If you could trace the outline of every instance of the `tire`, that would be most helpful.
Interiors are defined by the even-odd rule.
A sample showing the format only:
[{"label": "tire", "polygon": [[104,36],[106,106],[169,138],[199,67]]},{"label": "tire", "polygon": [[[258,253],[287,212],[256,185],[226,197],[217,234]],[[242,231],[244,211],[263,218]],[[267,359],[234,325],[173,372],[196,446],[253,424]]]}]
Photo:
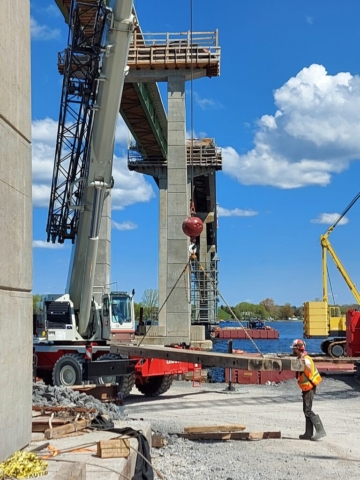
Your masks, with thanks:
[{"label": "tire", "polygon": [[83,356],[78,354],[66,354],[59,358],[55,364],[53,370],[52,377],[54,386],[65,387],[70,387],[74,385],[82,385],[82,375],[83,371],[82,367],[84,360]]},{"label": "tire", "polygon": [[122,377],[120,377],[121,381],[119,384],[118,392],[121,392],[123,397],[124,398],[128,397],[132,390],[135,384],[135,375],[136,374],[132,373],[131,374],[125,375]]},{"label": "tire", "polygon": [[333,357],[338,358],[339,358],[345,355],[345,353],[346,343],[344,342],[342,343],[338,343],[330,344],[328,348],[328,354]]},{"label": "tire", "polygon": [[[110,376],[98,377],[96,383],[99,385],[103,385],[109,383],[118,383],[119,387],[118,388],[118,392],[122,393],[122,397],[125,398],[129,395],[135,383],[135,376],[132,372],[131,374],[120,376]],[[98,358],[96,361],[117,360],[121,359],[121,357],[115,354],[107,353]]]},{"label": "tire", "polygon": [[142,384],[138,381],[136,381],[136,386],[139,391],[143,394],[148,397],[155,397],[160,395],[164,393],[169,390],[172,384],[174,376],[172,375],[163,375],[157,376],[148,377],[145,383]]}]

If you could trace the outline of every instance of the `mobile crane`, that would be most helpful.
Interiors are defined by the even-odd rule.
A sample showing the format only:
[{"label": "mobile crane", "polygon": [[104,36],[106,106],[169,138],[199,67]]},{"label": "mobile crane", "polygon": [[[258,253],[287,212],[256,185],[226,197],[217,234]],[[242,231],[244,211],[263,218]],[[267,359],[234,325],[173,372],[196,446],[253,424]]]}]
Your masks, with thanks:
[{"label": "mobile crane", "polygon": [[[103,293],[100,305],[93,298],[95,269],[98,247],[100,223],[104,202],[114,184],[112,173],[115,129],[127,67],[127,61],[134,21],[132,0],[72,0],[70,4],[68,49],[59,58],[59,71],[64,74],[47,229],[48,241],[63,243],[68,238],[74,243],[66,293],[46,295],[43,299],[34,340],[34,354],[37,374],[53,385],[72,386],[93,378],[99,383],[117,381],[124,397],[129,393],[135,381],[135,365],[139,359],[122,358],[109,352],[109,341],[130,343],[134,340],[135,326],[133,295],[123,292]],[[170,387],[173,376],[191,369],[191,365],[179,362],[153,361],[145,360],[137,371],[137,384],[140,391],[147,395],[157,395],[164,392]]]},{"label": "mobile crane", "polygon": [[[135,383],[139,391],[148,396],[160,395],[170,388],[174,375],[198,370],[200,364],[256,370],[284,370],[301,371],[304,367],[295,359],[240,357],[236,355],[194,351],[187,345],[172,345],[168,347],[134,345],[134,319],[133,296],[124,292],[104,292],[99,305],[94,298],[94,278],[98,247],[100,223],[104,202],[114,184],[112,176],[115,126],[127,68],[127,61],[134,21],[132,0],[62,0],[61,5],[68,13],[69,32],[68,47],[59,57],[59,70],[64,76],[47,229],[48,241],[63,243],[67,239],[74,243],[66,294],[48,295],[43,299],[34,340],[34,363],[38,374],[47,382],[60,386],[71,386],[95,379],[97,383],[118,383],[120,391],[125,398]],[[120,352],[121,348],[135,348],[132,352]]]},{"label": "mobile crane", "polygon": [[328,301],[327,259],[327,253],[329,253],[339,271],[349,288],[358,304],[360,305],[360,294],[356,287],[333,248],[328,238],[331,233],[360,197],[360,191],[336,220],[320,238],[322,250],[322,270],[323,302],[306,302],[304,305],[304,336],[307,338],[318,338],[331,337],[322,342],[321,347],[323,352],[333,357],[340,357],[346,355],[347,345],[347,328],[346,315],[342,315],[338,306],[329,306]]}]

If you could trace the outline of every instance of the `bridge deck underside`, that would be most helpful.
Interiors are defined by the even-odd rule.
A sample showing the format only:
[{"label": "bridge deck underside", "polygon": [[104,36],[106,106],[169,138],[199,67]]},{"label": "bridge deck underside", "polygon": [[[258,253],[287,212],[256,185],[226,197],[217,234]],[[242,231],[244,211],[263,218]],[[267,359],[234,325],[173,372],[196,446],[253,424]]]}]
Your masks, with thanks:
[{"label": "bridge deck underside", "polygon": [[120,112],[125,122],[141,149],[144,156],[149,157],[163,158],[162,152],[152,128],[151,122],[150,122],[142,105],[138,90],[136,87],[137,84],[129,83],[125,83],[120,108]]}]

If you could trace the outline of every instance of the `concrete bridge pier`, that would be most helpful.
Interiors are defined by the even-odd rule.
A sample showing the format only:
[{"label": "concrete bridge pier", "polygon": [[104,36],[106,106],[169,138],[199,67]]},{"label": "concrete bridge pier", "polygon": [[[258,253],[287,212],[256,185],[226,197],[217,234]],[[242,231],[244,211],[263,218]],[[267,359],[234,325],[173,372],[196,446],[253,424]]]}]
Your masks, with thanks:
[{"label": "concrete bridge pier", "polygon": [[[166,308],[161,311],[159,317],[159,334],[165,334],[167,343],[190,342],[191,309],[190,304],[190,285],[189,272],[182,273],[189,259],[189,238],[182,232],[182,223],[189,214],[190,203],[189,194],[189,185],[187,168],[186,131],[185,84],[185,76],[174,73],[168,79],[168,139],[167,182],[164,178],[160,183],[160,215],[159,270],[159,305],[161,306],[167,297]],[[180,282],[176,283],[181,276]]]},{"label": "concrete bridge pier", "polygon": [[0,202],[0,247],[0,332],[1,344],[0,367],[0,462],[26,445],[31,441],[32,376],[32,335],[33,331],[32,312],[32,219],[31,128],[30,55],[30,10],[29,2],[3,0],[1,4],[0,29]]}]

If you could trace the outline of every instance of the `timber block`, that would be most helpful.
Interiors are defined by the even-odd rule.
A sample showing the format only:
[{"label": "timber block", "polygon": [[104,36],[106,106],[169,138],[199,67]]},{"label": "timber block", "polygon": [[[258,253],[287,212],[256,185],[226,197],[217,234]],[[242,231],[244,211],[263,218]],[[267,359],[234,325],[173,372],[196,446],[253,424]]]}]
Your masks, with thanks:
[{"label": "timber block", "polygon": [[117,439],[106,440],[102,440],[97,443],[97,456],[101,458],[119,458],[128,457],[130,454],[130,439],[117,438]]}]

